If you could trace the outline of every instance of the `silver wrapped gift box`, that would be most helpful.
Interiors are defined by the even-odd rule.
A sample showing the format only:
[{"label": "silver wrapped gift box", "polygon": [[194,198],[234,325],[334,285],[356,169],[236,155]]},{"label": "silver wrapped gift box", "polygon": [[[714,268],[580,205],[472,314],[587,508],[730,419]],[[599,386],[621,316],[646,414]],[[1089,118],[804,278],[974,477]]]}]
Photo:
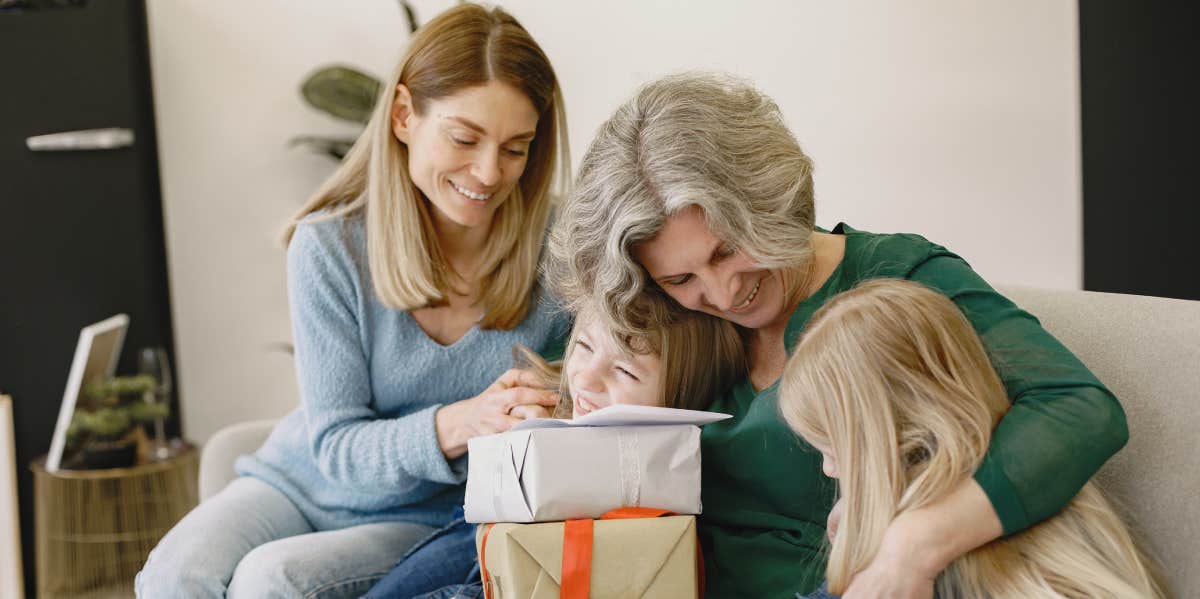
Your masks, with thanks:
[{"label": "silver wrapped gift box", "polygon": [[700,488],[701,475],[700,430],[697,424],[728,417],[724,415],[662,408],[638,408],[630,418],[632,406],[613,406],[593,413],[577,421],[529,421],[505,433],[470,439],[465,505],[465,519],[471,523],[496,522],[524,523],[557,521],[579,518],[597,518],[614,508],[633,506],[660,508],[684,515],[701,513]]}]

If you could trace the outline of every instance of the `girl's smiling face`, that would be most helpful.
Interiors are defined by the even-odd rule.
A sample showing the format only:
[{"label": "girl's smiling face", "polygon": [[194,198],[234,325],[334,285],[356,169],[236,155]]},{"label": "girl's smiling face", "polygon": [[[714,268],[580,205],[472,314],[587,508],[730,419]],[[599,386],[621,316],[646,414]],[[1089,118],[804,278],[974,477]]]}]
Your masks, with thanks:
[{"label": "girl's smiling face", "polygon": [[661,366],[659,356],[651,353],[636,353],[621,349],[598,318],[581,318],[577,324],[580,328],[563,369],[573,404],[574,416],[578,417],[607,406],[617,404],[630,404],[652,406],[664,405],[660,396]]}]

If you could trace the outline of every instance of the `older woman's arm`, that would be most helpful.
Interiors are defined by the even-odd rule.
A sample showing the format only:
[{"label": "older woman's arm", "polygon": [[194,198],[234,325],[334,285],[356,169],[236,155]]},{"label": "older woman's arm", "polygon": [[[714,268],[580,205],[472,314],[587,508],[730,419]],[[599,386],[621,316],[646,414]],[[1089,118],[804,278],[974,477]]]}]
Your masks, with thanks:
[{"label": "older woman's arm", "polygon": [[912,270],[908,278],[942,292],[956,303],[976,329],[1014,405],[996,427],[988,453],[974,477],[934,504],[900,517],[890,526],[875,563],[858,575],[844,597],[930,597],[933,580],[951,561],[996,538],[1023,530],[1060,511],[1111,456],[1122,447],[1129,437],[1124,412],[1114,396],[1074,355],[1044,329],[1035,318],[992,289],[962,259],[936,245],[930,257]]},{"label": "older woman's arm", "polygon": [[986,493],[1007,535],[1021,531],[1059,512],[1129,438],[1124,412],[1114,395],[1066,348],[1040,325],[1038,320],[992,289],[961,259],[943,250],[914,269],[910,278],[941,291],[955,302],[978,332],[1013,404],[995,429],[989,451],[974,478]]}]

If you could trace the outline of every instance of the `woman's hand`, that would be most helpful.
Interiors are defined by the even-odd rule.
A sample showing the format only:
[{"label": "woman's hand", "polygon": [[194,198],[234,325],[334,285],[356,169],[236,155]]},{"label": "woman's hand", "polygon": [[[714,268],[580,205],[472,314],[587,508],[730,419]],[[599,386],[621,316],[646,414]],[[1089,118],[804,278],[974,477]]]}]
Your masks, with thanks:
[{"label": "woman's hand", "polygon": [[[885,535],[885,539],[875,558],[867,568],[854,576],[842,599],[873,598],[931,599],[933,592],[933,582],[940,570],[932,573],[924,572],[920,564],[906,562],[905,558],[915,556],[913,550],[896,552],[893,548],[904,543],[902,525],[893,524]],[[827,538],[832,544],[844,513],[844,497],[840,497],[827,518]]]},{"label": "woman's hand", "polygon": [[476,436],[493,434],[506,431],[522,419],[510,413],[519,406],[544,406],[552,409],[560,399],[556,392],[542,388],[539,379],[530,370],[510,369],[480,394],[475,397],[443,406],[435,414],[435,424],[439,446],[447,459],[454,459],[466,453],[468,440]]},{"label": "woman's hand", "polygon": [[929,504],[897,516],[886,530],[880,548],[871,564],[854,577],[841,599],[931,599],[934,581],[949,564],[970,551],[999,537],[1004,530],[983,488],[972,478],[967,478],[948,494]]},{"label": "woman's hand", "polygon": [[885,541],[875,558],[868,567],[854,576],[842,599],[929,599],[933,598],[934,582],[941,569],[931,572],[926,564],[922,564],[916,557],[918,552],[909,547],[907,551],[894,546],[895,542],[889,543],[885,533]]},{"label": "woman's hand", "polygon": [[526,420],[540,418],[550,418],[552,415],[552,409],[539,405],[519,405],[512,409],[509,414],[521,420]]}]

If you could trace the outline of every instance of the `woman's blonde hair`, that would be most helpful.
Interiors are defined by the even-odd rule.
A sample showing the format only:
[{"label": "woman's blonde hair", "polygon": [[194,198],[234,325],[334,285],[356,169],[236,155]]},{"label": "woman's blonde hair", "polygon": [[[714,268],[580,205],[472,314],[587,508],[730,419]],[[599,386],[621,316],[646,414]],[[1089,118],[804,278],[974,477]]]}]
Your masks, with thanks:
[{"label": "woman's blonde hair", "polygon": [[[838,462],[838,483],[845,510],[831,549],[827,570],[830,592],[843,593],[853,576],[869,564],[879,549],[886,527],[898,515],[921,507],[947,494],[980,466],[990,441],[993,428],[1010,406],[1004,387],[971,324],[948,298],[917,283],[877,278],[833,298],[813,316],[787,364],[781,383],[780,409],[788,425],[811,444],[828,449]],[[1088,484],[1061,513],[1025,531],[978,548],[952,563],[936,582],[938,596],[970,598],[1013,597],[1161,597],[1166,595],[1151,566],[1116,513],[1093,482]]]},{"label": "woman's blonde hair", "polygon": [[[699,410],[706,408],[710,402],[747,374],[747,366],[743,340],[734,325],[721,319],[697,312],[689,312],[680,316],[664,327],[653,329],[645,336],[617,338],[621,347],[630,352],[651,353],[659,357],[661,371],[659,397],[665,407]],[[562,398],[555,411],[556,418],[571,418],[572,404],[562,367],[570,358],[580,331],[592,320],[599,317],[595,310],[585,308],[578,314],[562,361],[548,362],[525,346],[514,346],[514,359],[519,367],[528,368],[536,373],[545,387],[558,389]]]},{"label": "woman's blonde hair", "polygon": [[[666,323],[677,310],[632,256],[637,246],[656,237],[669,217],[695,206],[701,210],[714,234],[746,253],[757,265],[793,275],[805,272],[811,260],[811,234],[815,223],[811,163],[789,130],[776,103],[746,82],[723,74],[687,73],[663,78],[645,85],[600,127],[581,164],[574,186],[552,231],[550,244],[556,285],[564,299],[595,304],[614,328],[638,334]],[[790,289],[798,292],[799,283],[791,280]]]},{"label": "woman's blonde hair", "polygon": [[442,13],[417,31],[381,94],[369,122],[337,171],[325,182],[285,229],[284,242],[289,242],[297,224],[310,214],[325,211],[331,218],[360,212],[365,218],[370,276],[381,303],[401,311],[444,304],[451,289],[452,271],[438,244],[428,203],[409,176],[407,146],[396,139],[390,123],[397,84],[408,86],[418,115],[426,109],[429,102],[490,81],[501,81],[525,93],[540,116],[521,181],[496,211],[488,246],[479,270],[480,305],[485,309],[480,327],[510,329],[522,321],[530,308],[552,197],[564,193],[570,177],[565,112],[555,73],[542,49],[517,20],[499,7],[489,9],[473,4],[461,4]]}]

